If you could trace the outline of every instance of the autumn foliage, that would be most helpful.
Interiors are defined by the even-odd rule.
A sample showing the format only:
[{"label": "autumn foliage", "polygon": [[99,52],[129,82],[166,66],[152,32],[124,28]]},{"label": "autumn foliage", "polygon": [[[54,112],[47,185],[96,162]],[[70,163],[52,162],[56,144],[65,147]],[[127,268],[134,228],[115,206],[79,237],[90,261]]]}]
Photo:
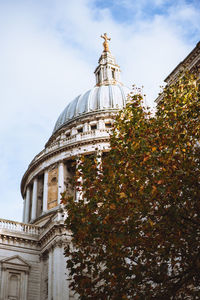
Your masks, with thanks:
[{"label": "autumn foliage", "polygon": [[149,111],[144,109],[141,95],[131,95],[125,109],[117,116],[110,142],[111,148],[110,152],[103,156],[100,163],[99,157],[82,157],[77,172],[77,178],[82,177],[82,199],[77,201],[63,194],[63,200],[68,211],[68,217],[66,221],[67,228],[72,231],[72,243],[66,248],[67,266],[70,273],[72,289],[80,295],[80,299],[199,299],[200,295],[200,150],[199,146],[200,130],[200,94],[195,75],[184,75],[173,85],[164,89],[163,97],[158,106],[156,114],[152,116]]}]

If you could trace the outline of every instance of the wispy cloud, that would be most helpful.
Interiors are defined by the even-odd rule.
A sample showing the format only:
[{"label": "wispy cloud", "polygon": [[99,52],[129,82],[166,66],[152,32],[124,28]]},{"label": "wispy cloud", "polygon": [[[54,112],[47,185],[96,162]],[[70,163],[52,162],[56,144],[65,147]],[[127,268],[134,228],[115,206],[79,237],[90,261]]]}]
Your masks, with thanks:
[{"label": "wispy cloud", "polygon": [[122,70],[122,80],[126,85],[130,86],[134,83],[139,86],[144,85],[148,103],[152,105],[165,76],[172,70],[197,43],[200,32],[200,9],[198,1],[187,1],[139,0],[91,1],[87,0],[67,1],[46,0],[42,1],[9,0],[5,1],[0,1],[0,93],[1,107],[0,130],[0,160],[1,210],[0,217],[21,220],[22,211],[22,202],[19,190],[21,177],[34,155],[40,151],[51,134],[55,121],[68,102],[78,94],[94,86],[94,77],[93,73],[102,50],[100,35],[106,31],[112,39],[110,48]]}]

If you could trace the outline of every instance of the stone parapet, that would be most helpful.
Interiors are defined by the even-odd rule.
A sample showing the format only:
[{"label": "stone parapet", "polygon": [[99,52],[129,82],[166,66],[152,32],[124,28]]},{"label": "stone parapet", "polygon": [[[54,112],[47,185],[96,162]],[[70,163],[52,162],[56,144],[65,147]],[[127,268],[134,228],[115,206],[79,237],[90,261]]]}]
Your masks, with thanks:
[{"label": "stone parapet", "polygon": [[22,223],[20,222],[13,221],[2,219],[0,219],[0,234],[3,233],[8,233],[12,235],[12,233],[22,233],[26,235],[35,236],[39,236],[40,232],[41,232],[41,228],[36,225]]}]

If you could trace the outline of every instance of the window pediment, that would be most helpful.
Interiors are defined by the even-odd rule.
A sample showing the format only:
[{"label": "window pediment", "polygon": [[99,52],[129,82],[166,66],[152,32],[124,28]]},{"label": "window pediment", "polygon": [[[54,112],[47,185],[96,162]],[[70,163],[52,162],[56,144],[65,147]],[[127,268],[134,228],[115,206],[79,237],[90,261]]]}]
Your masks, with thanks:
[{"label": "window pediment", "polygon": [[12,269],[24,271],[28,272],[30,267],[30,266],[24,259],[17,255],[15,256],[14,256],[1,260],[1,262],[3,269]]}]

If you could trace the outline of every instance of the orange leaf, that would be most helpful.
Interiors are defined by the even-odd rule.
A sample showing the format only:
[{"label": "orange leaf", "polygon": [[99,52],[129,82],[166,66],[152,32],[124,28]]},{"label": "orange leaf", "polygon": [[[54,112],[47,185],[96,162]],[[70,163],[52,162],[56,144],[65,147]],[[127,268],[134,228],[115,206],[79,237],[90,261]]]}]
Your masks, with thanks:
[{"label": "orange leaf", "polygon": [[115,208],[116,210],[116,208],[115,204],[111,204],[110,207],[110,208],[114,210]]},{"label": "orange leaf", "polygon": [[152,194],[154,194],[157,190],[156,186],[153,186],[152,189]]},{"label": "orange leaf", "polygon": [[150,156],[146,156],[145,158],[144,156],[143,162],[147,161],[149,157]]},{"label": "orange leaf", "polygon": [[156,183],[161,184],[163,183],[163,180],[160,180]]}]

